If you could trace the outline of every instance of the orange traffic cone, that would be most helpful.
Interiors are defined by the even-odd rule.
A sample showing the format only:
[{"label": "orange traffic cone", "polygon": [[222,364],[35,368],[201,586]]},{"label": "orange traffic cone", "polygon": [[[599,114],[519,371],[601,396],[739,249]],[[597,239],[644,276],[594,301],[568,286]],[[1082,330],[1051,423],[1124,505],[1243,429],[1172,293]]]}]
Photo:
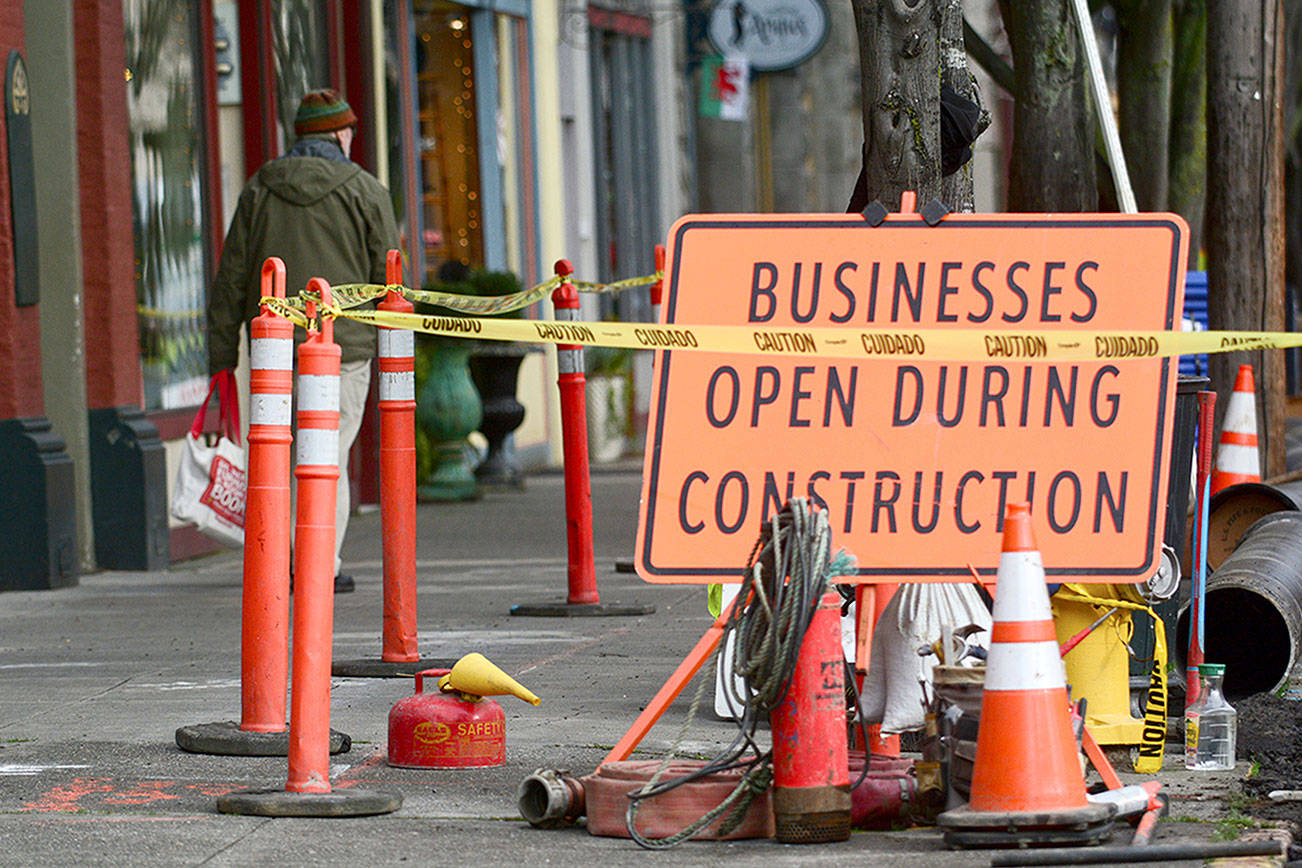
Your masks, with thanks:
[{"label": "orange traffic cone", "polygon": [[946,828],[945,839],[950,847],[1003,847],[1054,844],[1095,844],[1111,833],[1111,807],[1089,803],[1069,715],[1069,699],[1040,556],[1031,530],[1029,503],[1009,505],[1004,530],[969,805],[940,814],[938,824]]},{"label": "orange traffic cone", "polygon": [[1245,364],[1240,366],[1224,418],[1210,486],[1213,495],[1226,487],[1241,483],[1261,481],[1256,418],[1255,386],[1252,366]]}]

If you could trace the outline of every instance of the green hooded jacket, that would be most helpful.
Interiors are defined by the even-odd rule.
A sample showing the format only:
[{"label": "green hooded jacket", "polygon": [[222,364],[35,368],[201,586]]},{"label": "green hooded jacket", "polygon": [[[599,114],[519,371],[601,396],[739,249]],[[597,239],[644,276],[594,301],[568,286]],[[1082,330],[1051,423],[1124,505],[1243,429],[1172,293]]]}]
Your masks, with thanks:
[{"label": "green hooded jacket", "polygon": [[[352,283],[384,283],[387,250],[399,248],[399,238],[389,194],[377,179],[346,158],[333,139],[303,138],[283,157],[267,162],[252,177],[241,194],[223,249],[208,306],[209,373],[214,373],[237,365],[240,324],[258,316],[261,293],[261,269],[266,257],[277,256],[285,262],[287,295],[297,295],[312,277],[321,277],[333,285]],[[333,332],[344,362],[371,359],[376,354],[376,330],[372,326],[336,319]],[[303,329],[296,329],[296,341],[304,339]]]}]

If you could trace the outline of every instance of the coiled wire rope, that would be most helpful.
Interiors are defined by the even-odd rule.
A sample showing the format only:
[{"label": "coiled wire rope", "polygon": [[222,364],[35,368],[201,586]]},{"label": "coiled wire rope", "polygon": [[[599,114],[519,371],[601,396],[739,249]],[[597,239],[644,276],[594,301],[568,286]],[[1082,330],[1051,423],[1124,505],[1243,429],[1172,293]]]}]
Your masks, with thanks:
[{"label": "coiled wire rope", "polygon": [[[832,577],[854,572],[854,560],[842,551],[831,559],[831,533],[826,511],[811,511],[805,498],[792,498],[764,527],[749,557],[735,605],[731,609],[706,677],[699,679],[686,720],[669,752],[646,784],[629,794],[626,822],[631,838],[646,849],[668,849],[688,839],[727,813],[718,830],[721,838],[739,826],[755,796],[765,793],[772,781],[772,750],[762,750],[755,738],[757,728],[783,701],[795,670],[803,638]],[[707,684],[713,681],[721,656],[731,640],[735,678],[723,678],[723,697],[739,731],[729,746],[703,766],[679,777],[662,780],[697,713]],[[697,779],[733,769],[744,769],[740,783],[728,797],[685,828],[665,838],[650,838],[637,831],[636,818],[643,802]]]}]

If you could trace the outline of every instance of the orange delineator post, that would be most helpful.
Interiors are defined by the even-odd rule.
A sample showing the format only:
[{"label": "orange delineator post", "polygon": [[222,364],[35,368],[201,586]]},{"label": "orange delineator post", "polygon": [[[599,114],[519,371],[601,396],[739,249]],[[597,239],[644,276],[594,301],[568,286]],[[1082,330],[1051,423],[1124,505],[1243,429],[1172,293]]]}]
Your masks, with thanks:
[{"label": "orange delineator post", "polygon": [[[383,559],[382,661],[392,662],[414,662],[419,660],[417,629],[415,393],[414,380],[414,342],[412,330],[382,327],[378,328],[380,449],[380,495]],[[393,288],[403,281],[401,252],[389,250],[386,262],[387,296],[376,306],[382,311],[412,313],[415,306]]]},{"label": "orange delineator post", "polygon": [[[286,728],[286,694],[288,674],[290,537],[289,533],[291,414],[293,375],[293,323],[264,307],[250,325],[250,414],[243,570],[241,657],[241,731],[282,734]],[[261,273],[262,297],[285,298],[286,268],[281,259],[272,256],[264,262]]]},{"label": "orange delineator post", "polygon": [[[568,604],[596,604],[600,602],[595,577],[590,474],[587,436],[584,356],[582,345],[557,345],[558,383],[561,406],[568,560]],[[555,272],[563,281],[552,293],[556,321],[561,322],[576,320],[580,305],[577,291],[569,279],[574,270],[570,261],[561,259],[555,263]]]},{"label": "orange delineator post", "polygon": [[[882,613],[898,589],[898,584],[892,583],[869,584],[863,583],[856,587],[855,657],[854,664],[856,684],[861,694],[864,679],[870,664],[873,633]],[[897,734],[882,736],[880,723],[867,726],[869,744],[862,747],[871,753],[892,756],[901,756],[900,740]],[[856,726],[854,735],[858,738],[858,730]]]},{"label": "orange delineator post", "polygon": [[651,286],[649,293],[653,322],[659,323],[663,296],[663,275],[666,259],[666,249],[664,244],[655,244],[653,251],[655,272],[660,275]]},{"label": "orange delineator post", "polygon": [[[339,475],[338,454],[340,347],[333,341],[333,322],[326,318],[299,348],[296,476],[298,484],[294,561],[296,598],[293,615],[292,682],[287,791],[299,793],[329,793],[330,687],[333,625],[333,594],[336,486]],[[323,303],[330,303],[330,285],[319,277],[311,279],[306,290],[318,292]],[[308,319],[316,317],[315,303],[307,302]]]}]

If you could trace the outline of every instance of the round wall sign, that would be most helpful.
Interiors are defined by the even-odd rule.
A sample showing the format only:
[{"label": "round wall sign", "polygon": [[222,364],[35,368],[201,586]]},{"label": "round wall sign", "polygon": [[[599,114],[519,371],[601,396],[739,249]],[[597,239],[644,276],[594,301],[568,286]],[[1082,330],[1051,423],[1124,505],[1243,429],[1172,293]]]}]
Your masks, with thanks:
[{"label": "round wall sign", "polygon": [[716,50],[725,57],[743,56],[747,59],[752,70],[760,72],[789,69],[805,61],[820,48],[827,35],[828,21],[827,11],[822,0],[720,0],[712,10],[707,33]]}]

